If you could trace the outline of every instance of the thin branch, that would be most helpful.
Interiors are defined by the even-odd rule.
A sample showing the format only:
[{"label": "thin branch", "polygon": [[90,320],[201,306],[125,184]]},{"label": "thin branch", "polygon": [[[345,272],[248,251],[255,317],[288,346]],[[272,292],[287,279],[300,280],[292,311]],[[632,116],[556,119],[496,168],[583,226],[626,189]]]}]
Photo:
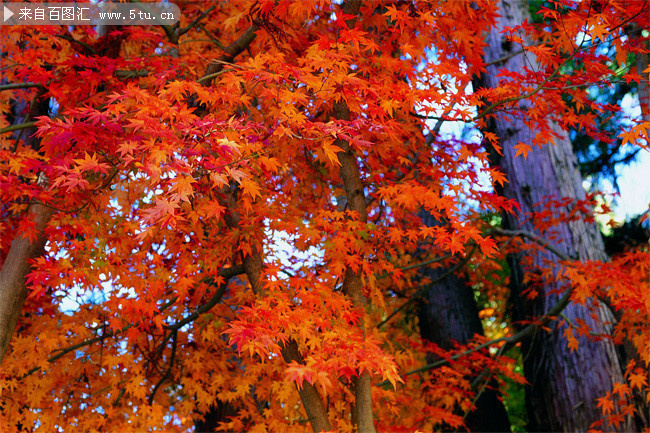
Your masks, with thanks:
[{"label": "thin branch", "polygon": [[504,62],[517,55],[524,53],[527,50],[521,49],[520,50],[513,52],[512,53],[492,61],[488,62],[483,65],[485,67],[498,64]]},{"label": "thin branch", "polygon": [[[58,353],[47,359],[50,364],[67,354],[83,347],[94,344],[94,343],[105,339],[114,337],[125,332],[129,329],[139,326],[140,322],[135,322],[135,323],[127,325],[122,328],[112,332],[86,340],[63,349],[58,349]],[[172,299],[160,307],[159,312],[161,312],[168,308],[176,302],[176,298]],[[39,367],[34,367],[24,374],[21,379],[26,377],[42,369]]]},{"label": "thin branch", "polygon": [[[112,332],[86,340],[63,349],[58,349],[58,353],[47,359],[50,364],[67,354],[83,347],[94,344],[94,343],[105,339],[114,337],[125,332],[129,329],[139,326],[141,322],[140,321],[127,325],[122,328]],[[177,329],[190,322],[189,318],[191,317],[194,321],[201,313],[206,311],[216,304],[215,301],[208,309],[207,305],[213,302],[216,297],[216,293],[211,300],[199,308],[187,318],[176,324],[171,326],[171,329]],[[244,272],[243,264],[221,270],[219,276],[229,279]],[[177,301],[177,297],[175,297],[159,307],[157,314],[161,313],[173,305]],[[22,376],[22,379],[41,369],[41,367],[34,367]],[[209,282],[213,280],[209,278],[204,281]],[[174,328],[177,324],[178,326]]]},{"label": "thin branch", "polygon": [[162,376],[153,389],[149,398],[149,405],[152,405],[157,391],[167,379],[170,375],[172,370],[175,359],[177,346],[177,330],[172,331],[172,344],[169,364],[167,369],[164,375]]},{"label": "thin branch", "polygon": [[[410,270],[431,264],[443,261],[452,257],[452,254],[446,254],[446,255],[425,261],[399,268],[399,270],[404,271]],[[388,272],[377,276],[377,279],[381,279],[389,276],[393,272]]]},{"label": "thin branch", "polygon": [[[187,317],[171,325],[166,326],[166,328],[176,331],[187,324],[197,319],[202,314],[208,311],[218,303],[226,292],[230,277],[227,277],[224,282],[219,285],[215,293],[208,302],[199,307],[191,314]],[[242,264],[238,270],[238,274],[244,274],[244,268]],[[207,284],[214,284],[214,280],[210,280]]]},{"label": "thin branch", "polygon": [[118,395],[116,399],[112,404],[113,407],[116,407],[121,399],[125,393],[126,389],[124,388],[120,388],[119,391]]},{"label": "thin branch", "polygon": [[149,75],[149,71],[145,69],[140,69],[142,70],[137,70],[133,71],[129,70],[118,70],[114,71],[113,75],[117,78],[126,79],[142,77],[145,77]]},{"label": "thin branch", "polygon": [[18,83],[12,84],[0,85],[0,91],[17,89],[32,88],[36,87],[39,88],[44,89],[43,85],[39,83],[35,83],[29,82],[27,83]]},{"label": "thin branch", "polygon": [[497,106],[511,102],[514,102],[529,98],[529,97],[533,96],[543,89],[546,83],[553,79],[567,63],[575,57],[576,51],[565,60],[562,64],[558,66],[554,72],[546,77],[536,88],[525,94],[514,97],[506,98],[502,100],[496,102],[490,105],[478,114],[473,120],[479,120],[492,112]]},{"label": "thin branch", "polygon": [[[475,244],[468,255],[456,265],[448,270],[438,277],[425,285],[408,300],[394,311],[385,319],[375,327],[380,328],[401,311],[402,311],[413,302],[417,300],[427,292],[432,285],[437,283],[443,280],[467,264],[473,255],[476,249],[476,245]],[[435,261],[439,261],[447,257],[442,257],[437,259],[432,259]],[[422,266],[422,264],[418,264],[417,266]]]},{"label": "thin branch", "polygon": [[425,120],[436,120],[440,122],[448,121],[450,122],[454,122],[473,123],[475,119],[467,120],[456,118],[450,117],[446,112],[441,116],[432,116],[424,115],[410,111],[409,112],[410,116]]},{"label": "thin branch", "polygon": [[11,125],[7,127],[0,129],[0,134],[20,130],[31,128],[37,124],[37,121],[30,121],[32,122],[27,122],[19,124]]},{"label": "thin branch", "polygon": [[561,259],[567,261],[573,260],[577,260],[579,258],[569,256],[557,248],[552,245],[547,241],[541,238],[533,233],[521,230],[514,231],[512,230],[506,230],[498,228],[494,228],[491,232],[498,234],[515,237],[515,236],[527,238],[531,240],[540,245],[551,252],[557,256]]},{"label": "thin branch", "polygon": [[194,20],[184,28],[178,31],[178,35],[179,37],[191,30],[194,27],[201,21],[205,18],[206,18],[209,13],[216,8],[216,5],[213,5],[206,10],[201,14]]},{"label": "thin branch", "polygon": [[[479,383],[479,382],[483,381],[480,388],[476,394],[472,402],[472,405],[468,407],[465,411],[463,415],[463,420],[465,420],[471,411],[472,407],[476,407],[476,404],[483,393],[487,387],[490,380],[490,376],[485,380],[483,380],[489,368],[486,366],[471,384],[471,389],[476,389]],[[503,354],[503,350],[505,346],[501,346],[498,350],[495,356],[497,358]]]},{"label": "thin branch", "polygon": [[213,39],[185,39],[185,40],[181,42],[180,41],[178,45],[181,45],[189,43],[198,42],[206,42],[215,43],[217,42]]},{"label": "thin branch", "polygon": [[[238,55],[247,49],[256,37],[256,32],[259,28],[255,25],[251,25],[239,38],[224,49],[224,54],[220,57],[219,61],[212,62],[207,68],[204,77],[206,77],[221,71],[223,68],[223,62],[230,62]],[[211,86],[212,79],[206,79],[203,85],[206,86]]]},{"label": "thin branch", "polygon": [[68,35],[56,35],[57,38],[63,39],[72,43],[75,43],[82,46],[83,47],[93,54],[97,54],[96,50],[93,47],[86,43],[82,41],[73,38],[72,36]]},{"label": "thin branch", "polygon": [[[539,328],[545,325],[556,317],[568,306],[573,289],[571,287],[553,307],[549,312],[539,318],[537,322],[528,325],[517,333],[509,337],[501,337],[481,344],[473,348],[449,357],[410,371],[405,373],[404,377],[414,374],[421,373],[431,370],[450,363],[452,361],[461,358],[470,354],[500,343],[504,343],[502,352],[504,353],[524,338],[536,331]],[[389,382],[386,380],[377,385],[382,386],[386,386]]]},{"label": "thin branch", "polygon": [[[579,332],[580,332],[580,328],[569,319],[564,313],[560,313],[559,316],[560,317],[566,322],[568,326],[574,329]],[[611,337],[607,334],[597,333],[592,331],[587,332],[590,336],[599,337],[605,337],[603,338]]]},{"label": "thin branch", "polygon": [[217,39],[205,28],[203,24],[199,24],[199,29],[204,32],[211,42],[215,43],[219,48],[225,51],[226,47]]},{"label": "thin branch", "polygon": [[[440,360],[408,372],[403,375],[406,376],[423,372],[440,367],[462,357],[486,348],[500,343],[504,343],[501,351],[505,352],[514,346],[518,342],[549,322],[560,315],[570,302],[571,295],[573,291],[573,286],[558,301],[547,313],[539,318],[537,322],[528,325],[520,331],[512,336],[499,338],[486,342],[466,351],[453,355],[446,359]],[[514,231],[499,229],[494,229],[492,232],[505,235],[525,237],[530,239],[557,255],[560,259],[568,261],[573,260],[569,256],[551,245],[547,242],[532,233],[524,231]],[[377,386],[383,386],[388,384],[388,381],[384,381]]]},{"label": "thin branch", "polygon": [[200,83],[203,81],[207,80],[211,80],[216,77],[224,73],[233,71],[236,69],[225,69],[214,73],[206,75],[196,80],[196,82]]}]

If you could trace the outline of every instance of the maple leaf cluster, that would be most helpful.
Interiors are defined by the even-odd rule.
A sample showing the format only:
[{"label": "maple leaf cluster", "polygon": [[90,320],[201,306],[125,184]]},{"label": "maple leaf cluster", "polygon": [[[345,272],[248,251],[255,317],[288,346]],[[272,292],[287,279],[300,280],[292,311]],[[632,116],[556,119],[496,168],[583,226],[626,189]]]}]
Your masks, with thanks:
[{"label": "maple leaf cluster", "polygon": [[[483,34],[493,27],[499,12],[495,2],[356,2],[249,0],[207,3],[178,0],[183,16],[177,26],[116,27],[100,35],[95,27],[1,27],[0,48],[3,53],[0,110],[0,265],[8,258],[13,239],[43,240],[42,252],[28,260],[28,296],[0,372],[0,429],[119,431],[145,430],[188,431],[214,408],[226,408],[217,426],[221,431],[290,431],[307,429],[361,431],[360,389],[373,390],[368,405],[375,429],[391,431],[461,428],[482,390],[475,378],[486,377],[490,388],[504,387],[506,380],[525,383],[507,349],[518,344],[504,310],[509,291],[504,271],[506,255],[549,245],[498,230],[486,215],[516,215],[520,205],[498,194],[507,180],[485,145],[499,152],[498,138],[485,129],[482,144],[470,136],[439,132],[441,123],[484,128],[497,112],[513,110],[538,131],[529,142],[516,145],[516,157],[525,158],[534,147],[549,146],[558,128],[591,128],[584,106],[603,113],[619,109],[592,101],[584,89],[613,75],[605,62],[625,63],[628,55],[644,52],[635,39],[622,37],[625,25],[647,9],[612,1],[598,12],[567,2],[541,10],[550,25],[511,28],[511,40],[537,59],[540,69],[504,73],[502,87],[471,89],[476,76],[486,72]],[[638,355],[629,361],[624,383],[599,401],[605,425],[616,425],[633,410],[635,394],[649,395],[645,369],[650,361],[648,250],[640,249],[606,261],[577,262],[569,257],[529,275],[531,293],[539,281],[559,281],[570,289],[570,301],[595,307],[597,298],[607,300],[617,317],[610,336],[592,336],[588,325],[557,316],[532,319],[522,326],[561,327],[572,348],[588,337],[630,342]],[[446,351],[420,337],[415,307],[429,281],[420,272],[423,267],[461,272],[489,304],[480,317],[505,324]],[[540,233],[551,233],[556,223],[591,218],[591,204],[549,199],[535,219]],[[620,134],[624,143],[646,147],[650,123],[641,121]],[[41,229],[31,212],[37,205],[48,208],[47,224]],[[594,41],[609,41],[617,56],[609,59]],[[434,226],[422,224],[421,211],[444,223]],[[628,71],[624,79],[639,82],[640,76]],[[519,112],[518,101],[529,104],[526,113]],[[525,44],[524,33],[538,44]],[[317,426],[318,409],[326,414]]]}]

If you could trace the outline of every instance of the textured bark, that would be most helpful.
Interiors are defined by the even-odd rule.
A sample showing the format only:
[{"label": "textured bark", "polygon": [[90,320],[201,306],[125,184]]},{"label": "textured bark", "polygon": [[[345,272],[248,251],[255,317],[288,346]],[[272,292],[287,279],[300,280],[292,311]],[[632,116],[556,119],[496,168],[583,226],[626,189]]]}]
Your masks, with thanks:
[{"label": "textured bark", "polygon": [[[302,386],[298,390],[300,396],[311,426],[314,432],[325,431],[331,431],[332,427],[327,415],[327,411],[316,388],[304,381]],[[216,62],[209,65],[204,76],[210,78],[203,81],[201,85],[208,86],[214,81],[212,76],[223,69],[223,62],[230,62],[238,55],[249,47],[256,37],[257,26],[253,24],[244,34],[225,49],[225,54],[220,58],[220,62]],[[250,282],[253,292],[258,296],[262,294],[263,275],[262,274],[264,265],[261,247],[253,246],[250,254],[243,258],[245,272]],[[233,228],[237,228],[240,222],[240,218],[237,207],[237,201],[234,188],[229,191],[225,189],[226,196],[224,204],[230,212],[225,216],[226,223]],[[302,357],[298,349],[296,342],[292,340],[282,347],[282,353],[284,360],[288,363],[294,361],[301,363]],[[208,114],[202,110],[199,110],[200,115]]]},{"label": "textured bark", "polygon": [[[639,102],[641,109],[642,117],[645,122],[650,122],[650,96],[649,73],[643,73],[643,71],[647,69],[649,65],[649,59],[650,55],[647,53],[643,54],[638,54],[637,65],[637,72],[642,78],[638,85]],[[650,44],[646,43],[646,47],[650,47]]]},{"label": "textured bark", "polygon": [[[315,386],[305,381],[298,389],[299,394],[312,429],[315,433],[323,431],[333,431],[332,426],[329,420],[326,409]],[[212,406],[203,419],[195,422],[195,433],[210,432],[215,432],[220,423],[227,422],[229,418],[237,414],[237,409],[231,404],[223,402],[217,404]],[[296,342],[292,340],[282,347],[282,353],[283,359],[288,363],[295,361],[302,364],[303,360]]]},{"label": "textured bark", "polygon": [[[472,289],[464,278],[456,274],[452,274],[432,285],[428,290],[424,299],[419,305],[418,311],[420,331],[423,338],[436,344],[444,349],[452,349],[454,341],[465,345],[475,334],[484,335]],[[469,414],[465,421],[468,430],[474,432],[495,432],[510,431],[511,426],[505,409],[495,390],[486,388],[481,394],[476,402],[476,409]],[[426,268],[421,272],[434,281],[449,270],[441,268],[436,269]],[[420,216],[425,225],[432,226],[440,224],[431,215],[421,211]],[[429,364],[437,360],[428,359]]]},{"label": "textured bark", "polygon": [[[350,210],[357,212],[360,221],[367,222],[367,210],[363,184],[355,155],[348,142],[338,139],[335,144],[344,150],[336,155],[340,163],[340,174],[346,194],[346,199]],[[365,372],[354,380],[355,399],[354,414],[354,421],[360,433],[375,433],[374,420],[372,411],[371,380],[369,373]],[[357,308],[365,308],[365,298],[362,291],[363,285],[361,271],[354,272],[347,268],[343,281],[342,288],[343,292],[351,298],[353,305]],[[335,118],[341,120],[350,120],[350,113],[344,103],[336,103],[333,112]]]},{"label": "textured bark", "polygon": [[[540,331],[533,337],[523,342],[524,368],[529,385],[527,389],[527,404],[529,415],[529,431],[587,431],[591,424],[604,418],[595,400],[612,390],[613,383],[624,381],[615,346],[609,341],[596,342],[580,337],[577,351],[571,352],[562,336],[563,329],[555,327],[551,333]],[[516,217],[506,217],[505,225],[534,232],[533,222],[525,218],[527,213],[542,210],[549,197],[561,198],[584,199],[585,195],[575,156],[566,133],[556,128],[559,137],[554,144],[533,148],[526,158],[516,157],[514,146],[519,142],[529,143],[534,133],[523,120],[501,113],[487,126],[498,135],[504,156],[499,157],[493,152],[493,163],[500,165],[508,180],[503,189],[505,197],[517,200],[522,206],[522,213]],[[545,237],[546,241],[568,255],[584,260],[601,260],[606,258],[601,238],[595,225],[579,221],[560,224],[554,229],[555,238]],[[545,282],[536,301],[527,301],[522,295],[524,273],[530,271],[521,267],[521,256],[511,258],[514,317],[520,319],[536,317],[547,313],[567,287],[561,283]],[[529,16],[528,5],[522,1],[500,1],[501,17],[497,26],[487,35],[485,62],[492,62],[519,50],[519,46],[505,40],[501,31],[505,27],[518,25]],[[603,324],[612,321],[611,313],[601,304],[596,305],[597,318],[592,317],[586,307],[570,304],[564,314],[573,322],[584,320],[595,333],[607,333],[611,330]],[[533,56],[528,52],[525,57],[516,54],[500,64],[491,65],[480,81],[481,86],[498,87],[497,71],[504,66],[509,70],[518,71],[526,64],[532,71],[537,69]],[[531,251],[533,266],[546,267],[559,260],[549,251]],[[518,106],[525,112],[528,103],[522,102]],[[618,428],[629,430],[633,427],[628,423]]]},{"label": "textured bark", "polygon": [[0,363],[7,350],[18,319],[27,296],[26,276],[30,271],[28,260],[40,256],[43,252],[46,240],[43,234],[43,229],[49,219],[51,212],[44,205],[36,204],[30,206],[29,213],[35,222],[38,233],[36,239],[32,242],[21,234],[14,239],[0,271]]},{"label": "textured bark", "polygon": [[[302,386],[297,388],[313,431],[316,432],[332,430],[331,424],[328,417],[326,409],[315,386],[307,382],[303,382]],[[251,284],[253,292],[259,297],[262,293],[262,282],[263,260],[261,252],[257,247],[253,247],[250,255],[243,258],[243,263],[245,272]],[[283,359],[288,363],[295,361],[302,364],[303,360],[295,340],[291,340],[281,348]],[[238,226],[240,221],[236,206],[236,199],[234,194],[230,194],[225,204],[228,208],[230,213],[226,221],[229,226],[235,228]]]},{"label": "textured bark", "polygon": [[[306,411],[309,421],[314,432],[327,431],[332,431],[332,427],[327,414],[327,410],[323,404],[319,394],[315,386],[303,380],[302,386],[298,388],[298,391]],[[294,362],[302,363],[303,361],[298,349],[297,343],[292,340],[282,348],[282,354],[284,359],[287,363]]]},{"label": "textured bark", "polygon": [[[648,72],[644,73],[644,71],[648,68],[650,55],[649,53],[636,53],[636,64],[637,74],[642,78],[637,87],[640,107],[643,121],[650,122],[650,80]],[[646,39],[641,45],[646,49],[650,49],[650,42]],[[631,30],[636,31],[640,31],[639,26],[632,26]]]},{"label": "textured bark", "polygon": [[[356,156],[346,141],[338,139],[335,143],[344,151],[337,154],[340,165],[340,175],[345,189],[347,204],[352,211],[357,211],[360,221],[367,222],[367,209],[363,183],[357,163]],[[375,433],[374,418],[372,410],[372,387],[370,374],[365,372],[353,380],[353,384],[355,395],[355,404],[353,410],[353,422],[356,426],[359,433]],[[350,297],[354,306],[361,309],[365,309],[365,298],[363,294],[363,285],[361,271],[354,272],[347,268],[342,285],[343,292]],[[362,4],[362,0],[347,0],[343,8],[343,14],[352,16],[345,21],[348,28],[353,28]],[[345,103],[334,103],[333,112],[333,117],[338,120],[350,120],[350,113]],[[365,334],[365,325],[361,324],[362,329]]]},{"label": "textured bark", "polygon": [[[51,210],[40,204],[29,205],[27,212],[36,224],[36,238],[31,242],[20,232],[11,242],[10,248],[0,270],[0,364],[4,358],[27,296],[26,276],[30,271],[28,260],[35,258],[43,254],[46,241],[43,230],[52,214]],[[15,108],[14,124],[20,124],[35,116],[48,115],[48,100],[44,99],[33,104],[30,114],[29,101],[21,100],[16,101]],[[39,140],[32,135],[36,132],[35,126],[16,132],[16,140],[23,138],[23,144],[37,150],[39,146]],[[3,242],[11,241],[3,238]]]}]

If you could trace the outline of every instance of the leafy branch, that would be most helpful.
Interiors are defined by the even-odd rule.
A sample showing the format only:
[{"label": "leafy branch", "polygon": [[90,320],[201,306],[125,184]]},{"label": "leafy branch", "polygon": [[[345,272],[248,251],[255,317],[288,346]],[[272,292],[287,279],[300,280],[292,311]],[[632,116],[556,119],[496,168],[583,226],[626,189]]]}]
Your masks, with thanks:
[{"label": "leafy branch", "polygon": [[[413,295],[403,304],[391,313],[388,317],[375,326],[378,328],[382,327],[396,315],[408,306],[426,294],[431,285],[438,283],[454,273],[466,265],[474,254],[477,246],[474,243],[472,250],[456,265],[450,268],[444,273],[425,285]],[[451,254],[431,260],[407,267],[411,269],[440,261],[451,256]]]},{"label": "leafy branch", "polygon": [[[448,358],[437,361],[404,373],[404,377],[414,374],[421,373],[446,365],[453,361],[486,348],[503,343],[500,352],[504,353],[522,340],[560,315],[565,308],[569,305],[574,288],[569,289],[547,313],[540,317],[533,323],[531,323],[515,334],[509,337],[502,337],[485,342],[475,347],[453,355]],[[563,260],[568,261],[572,259],[569,256],[532,233],[525,231],[514,231],[499,229],[493,229],[494,233],[512,236],[526,237],[538,243],[556,255]],[[386,380],[378,384],[378,386],[384,386],[390,383]]]},{"label": "leafy branch", "polygon": [[[227,285],[227,281],[234,276],[244,273],[243,265],[239,265],[221,270],[218,275],[222,277],[226,280],[219,288],[213,297],[205,304],[199,307],[189,316],[181,321],[170,327],[174,332],[185,324],[189,323],[197,318],[204,312],[206,312],[219,302],[225,291],[222,287]],[[67,354],[83,347],[88,346],[105,339],[115,337],[123,333],[132,328],[140,326],[142,322],[138,321],[111,332],[103,333],[99,336],[86,340],[65,348],[57,350],[59,352],[46,360],[51,363],[61,358]],[[171,307],[177,300],[176,296],[159,307],[157,313],[159,314]],[[22,376],[22,379],[40,370],[42,367],[34,367]],[[213,278],[208,278],[203,281],[211,285],[214,281]]]},{"label": "leafy branch", "polygon": [[32,121],[28,122],[11,125],[4,128],[0,129],[0,134],[3,134],[9,132],[27,129],[37,125],[37,121]]},{"label": "leafy branch", "polygon": [[157,391],[161,386],[165,380],[167,380],[171,373],[175,359],[177,347],[177,329],[172,330],[172,345],[171,349],[170,360],[167,368],[165,373],[156,384],[149,397],[149,405],[153,405],[154,398]]},{"label": "leafy branch", "polygon": [[38,83],[26,82],[28,83],[19,83],[0,85],[0,91],[9,90],[21,89],[30,88],[39,88],[43,89],[44,87],[42,84]]}]

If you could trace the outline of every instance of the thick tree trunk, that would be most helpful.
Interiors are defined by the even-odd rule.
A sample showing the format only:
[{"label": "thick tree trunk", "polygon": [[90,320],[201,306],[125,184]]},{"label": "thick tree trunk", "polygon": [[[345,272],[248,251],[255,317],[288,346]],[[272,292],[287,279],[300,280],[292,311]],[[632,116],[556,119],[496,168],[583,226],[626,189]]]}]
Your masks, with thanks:
[{"label": "thick tree trunk", "polygon": [[[593,423],[603,419],[602,411],[597,407],[596,399],[611,391],[614,383],[623,381],[622,371],[615,347],[610,341],[592,341],[586,338],[579,338],[579,348],[573,352],[569,350],[561,328],[554,327],[550,333],[540,331],[532,338],[523,342],[524,368],[529,385],[527,389],[527,404],[531,431],[587,431]],[[580,200],[585,198],[582,182],[567,133],[556,128],[559,137],[553,145],[534,147],[527,157],[515,157],[517,142],[529,143],[535,134],[523,120],[506,114],[499,114],[488,126],[499,137],[503,152],[502,158],[494,153],[494,163],[500,166],[508,180],[503,189],[504,196],[518,201],[523,206],[518,217],[506,217],[505,225],[534,233],[534,223],[526,217],[528,213],[543,210],[550,197]],[[545,240],[568,255],[584,260],[605,260],[604,248],[596,227],[583,221],[559,222],[552,238],[545,234]],[[511,258],[514,317],[521,319],[537,317],[548,312],[568,287],[560,282],[545,281],[540,288],[541,296],[529,302],[522,293],[525,288],[524,275],[530,269],[523,269],[519,256]],[[527,3],[519,0],[500,1],[500,18],[498,24],[487,36],[486,63],[505,57],[519,50],[519,46],[506,40],[502,31],[504,27],[516,26],[529,16]],[[601,305],[596,305],[597,319],[585,307],[572,304],[563,312],[573,323],[584,321],[596,333],[607,333],[611,330],[602,323],[612,322],[611,312]],[[489,66],[479,83],[486,88],[499,86],[498,70],[504,67],[512,71],[521,71],[525,63],[531,69],[536,71],[535,58],[529,52],[525,56],[516,55],[501,63]],[[530,251],[533,267],[548,267],[550,263],[557,263],[559,259],[548,251]],[[527,103],[522,102],[519,107],[525,112]],[[617,428],[627,430],[632,429],[629,424]]]},{"label": "thick tree trunk", "polygon": [[[43,254],[46,241],[43,231],[52,213],[50,209],[40,204],[34,204],[29,206],[27,213],[35,223],[36,231],[36,238],[30,241],[22,233],[18,233],[14,240],[0,238],[0,242],[11,244],[6,257],[0,268],[0,364],[3,360],[27,296],[26,275],[31,271],[28,261]],[[29,106],[28,101],[20,100],[15,102],[13,124],[20,124],[28,120]],[[37,149],[40,141],[32,135],[36,132],[36,127],[26,129],[16,132],[16,140],[21,139],[25,145]],[[48,99],[34,104],[30,118],[48,113]]]},{"label": "thick tree trunk", "polygon": [[[463,344],[467,343],[475,334],[483,335],[483,327],[478,315],[478,310],[474,297],[472,289],[464,279],[456,274],[452,274],[430,286],[418,309],[420,332],[423,338],[436,344],[444,349],[452,349],[454,341]],[[485,389],[476,401],[476,409],[469,414],[465,420],[467,429],[472,432],[509,432],[511,426],[503,403],[499,400],[497,392],[492,389]],[[436,280],[448,270],[443,268],[435,269],[427,268],[421,272],[432,280]],[[420,216],[425,225],[431,226],[439,224],[431,215],[421,211]]]},{"label": "thick tree trunk", "polygon": [[27,260],[40,256],[43,252],[46,240],[43,234],[43,229],[48,221],[51,212],[42,204],[31,205],[28,212],[35,222],[38,233],[36,239],[32,242],[20,233],[13,241],[0,271],[0,363],[7,350],[18,319],[27,296],[26,275],[31,271]]},{"label": "thick tree trunk", "polygon": [[[647,53],[642,54],[638,54],[637,67],[637,73],[642,77],[642,81],[638,85],[639,100],[643,121],[650,122],[650,96],[649,73],[643,73],[643,71],[647,69],[649,65],[649,59],[650,55]],[[647,47],[650,44],[646,44]]]},{"label": "thick tree trunk", "polygon": [[[638,85],[638,94],[642,117],[643,121],[650,122],[650,87],[649,82],[650,80],[648,72],[644,73],[644,71],[648,68],[650,55],[649,53],[641,53],[637,55],[637,61],[636,66],[638,75],[642,78]],[[650,42],[647,41],[643,44],[646,49],[650,49]]]}]

